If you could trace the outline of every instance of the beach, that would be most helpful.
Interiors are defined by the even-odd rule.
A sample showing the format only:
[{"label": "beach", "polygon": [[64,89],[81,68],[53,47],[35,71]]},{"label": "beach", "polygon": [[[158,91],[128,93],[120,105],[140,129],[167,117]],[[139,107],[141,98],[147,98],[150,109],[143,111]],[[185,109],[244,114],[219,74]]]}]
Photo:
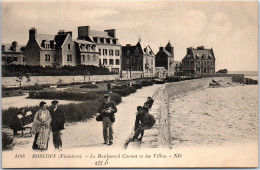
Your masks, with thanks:
[{"label": "beach", "polygon": [[197,89],[184,94],[170,97],[169,101],[170,121],[171,144],[172,148],[180,148],[184,146],[214,145],[235,144],[241,144],[249,142],[253,142],[257,143],[258,137],[258,85],[237,85],[239,86],[213,88]]}]

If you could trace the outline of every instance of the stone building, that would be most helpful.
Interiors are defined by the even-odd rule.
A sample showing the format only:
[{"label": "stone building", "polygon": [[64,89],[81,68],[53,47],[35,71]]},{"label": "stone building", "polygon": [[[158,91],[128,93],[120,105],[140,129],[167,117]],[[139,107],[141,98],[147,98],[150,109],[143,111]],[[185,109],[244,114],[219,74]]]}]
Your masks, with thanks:
[{"label": "stone building", "polygon": [[187,52],[186,56],[182,59],[182,70],[184,75],[199,74],[208,74],[215,73],[215,58],[214,53],[212,48],[210,49],[205,49],[204,46],[200,46],[200,47],[195,48],[197,49],[190,47],[191,48],[187,48]]},{"label": "stone building", "polygon": [[169,40],[169,42],[164,49],[164,47],[159,47],[159,50],[157,54],[156,53],[155,66],[158,67],[164,67],[165,69],[166,70],[161,69],[157,69],[156,75],[157,77],[161,77],[174,76],[174,57],[174,49]]},{"label": "stone building", "polygon": [[20,65],[24,65],[25,63],[25,46],[19,45],[18,44],[15,40],[12,44],[7,44],[3,43],[2,46],[2,65],[7,65],[11,64]]},{"label": "stone building", "polygon": [[142,46],[140,41],[135,45],[131,46],[131,44],[125,44],[127,45],[122,47],[122,66],[123,74],[125,74],[125,77],[130,78],[150,77],[154,77],[155,73],[155,55],[153,51],[149,45],[146,46]]},{"label": "stone building", "polygon": [[[120,74],[121,72],[121,63],[122,47],[118,41],[118,39],[116,36],[116,31],[115,29],[111,29],[102,31],[91,30],[89,26],[82,26],[78,27],[78,40],[84,40],[89,41],[96,45],[98,50],[99,50],[99,65],[103,65],[103,66],[108,68],[112,72]],[[93,56],[94,58],[94,53]]]},{"label": "stone building", "polygon": [[99,51],[96,44],[89,41],[83,40],[74,40],[76,51],[77,65],[90,65],[99,66]]},{"label": "stone building", "polygon": [[37,29],[33,28],[29,30],[29,39],[27,44],[25,48],[26,65],[32,65],[51,66],[58,67],[66,65],[75,66],[77,65],[75,47],[74,43],[72,39],[72,32],[66,32],[62,30],[57,33],[57,35],[42,34],[37,34]]}]

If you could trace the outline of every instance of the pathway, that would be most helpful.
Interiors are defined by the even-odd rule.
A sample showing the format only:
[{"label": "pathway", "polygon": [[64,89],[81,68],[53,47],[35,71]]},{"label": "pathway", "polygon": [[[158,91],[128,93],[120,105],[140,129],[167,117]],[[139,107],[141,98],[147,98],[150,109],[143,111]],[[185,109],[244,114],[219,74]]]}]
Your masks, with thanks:
[{"label": "pathway", "polygon": [[[152,86],[142,88],[144,89],[137,90],[137,92],[126,97],[122,97],[122,102],[117,107],[118,111],[116,114],[116,120],[114,124],[114,144],[111,146],[105,145],[103,144],[102,123],[97,121],[93,118],[86,121],[70,124],[66,124],[65,129],[63,132],[63,150],[71,150],[84,148],[89,149],[98,147],[99,149],[106,148],[123,148],[126,141],[129,137],[133,131],[135,120],[136,114],[136,107],[140,105],[142,106],[146,100],[148,96],[152,96],[162,85],[155,84]],[[13,150],[16,150],[21,148],[25,149],[30,148],[33,142],[33,138],[16,138],[17,143]],[[50,151],[54,149],[52,142],[52,134],[50,137],[50,142],[49,149]]]}]

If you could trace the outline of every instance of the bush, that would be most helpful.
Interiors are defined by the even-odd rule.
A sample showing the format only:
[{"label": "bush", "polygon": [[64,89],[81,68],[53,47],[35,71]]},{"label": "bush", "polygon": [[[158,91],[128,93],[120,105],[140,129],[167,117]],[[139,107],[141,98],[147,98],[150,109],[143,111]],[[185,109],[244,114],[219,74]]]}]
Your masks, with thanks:
[{"label": "bush", "polygon": [[143,86],[152,86],[154,84],[150,81],[142,81],[141,84]]},{"label": "bush", "polygon": [[40,99],[48,99],[65,100],[73,100],[78,101],[95,100],[97,99],[104,94],[108,93],[108,91],[101,90],[103,91],[92,91],[85,93],[66,92],[43,92],[35,93],[33,92],[29,93],[29,98]]},{"label": "bush", "polygon": [[[73,104],[59,105],[58,107],[62,108],[61,109],[65,114],[66,122],[72,122],[85,120],[94,116],[98,111],[99,106],[101,101],[105,98],[101,94],[98,99],[94,100],[89,100],[82,103],[77,104]],[[19,108],[11,107],[10,108],[2,110],[2,124],[8,126],[9,126],[11,122],[10,121],[16,115],[19,110]],[[117,104],[119,104],[122,100],[120,95],[116,93],[113,93],[109,96],[111,96],[111,100],[115,102]],[[39,106],[35,106],[31,107],[25,107],[25,111],[30,111],[33,113],[32,117],[34,117],[35,113],[39,110]],[[49,109],[49,107],[46,108]]]},{"label": "bush", "polygon": [[135,93],[137,89],[134,87],[128,87],[128,88],[130,92],[131,93]]},{"label": "bush", "polygon": [[12,65],[3,65],[2,68],[2,76],[5,77],[9,77],[15,76],[18,74],[22,74],[31,73],[31,76],[57,76],[76,75],[104,75],[115,74],[111,72],[108,69],[104,67],[100,67],[89,65],[69,66],[64,66],[60,68],[57,68],[49,66],[44,67],[40,66],[19,65],[14,65],[10,64]]},{"label": "bush", "polygon": [[5,150],[10,149],[14,146],[13,141],[14,140],[13,131],[11,129],[7,128],[3,128],[2,131],[2,150]]},{"label": "bush", "polygon": [[85,85],[81,85],[80,88],[98,88],[98,86],[94,84],[83,84]]},{"label": "bush", "polygon": [[122,89],[126,88],[122,85],[116,85],[111,88],[113,89]]},{"label": "bush", "polygon": [[124,97],[130,95],[130,91],[129,88],[126,88],[122,89],[116,89],[112,90],[113,93],[117,93],[122,96]]},{"label": "bush", "polygon": [[166,77],[164,80],[168,82],[176,82],[181,81],[181,78],[177,77]]},{"label": "bush", "polygon": [[132,88],[133,87],[137,89],[141,89],[142,88],[142,84],[134,83],[136,84],[132,84]]}]

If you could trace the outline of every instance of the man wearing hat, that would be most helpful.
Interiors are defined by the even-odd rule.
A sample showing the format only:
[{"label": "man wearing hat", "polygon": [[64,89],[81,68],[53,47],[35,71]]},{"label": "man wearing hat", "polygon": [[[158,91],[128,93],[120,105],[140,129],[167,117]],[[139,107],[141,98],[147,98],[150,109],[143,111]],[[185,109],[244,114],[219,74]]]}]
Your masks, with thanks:
[{"label": "man wearing hat", "polygon": [[64,128],[65,120],[65,116],[61,109],[57,107],[59,102],[56,100],[55,100],[51,102],[52,104],[52,106],[50,112],[52,119],[51,124],[53,135],[53,142],[55,149],[62,150],[62,145],[61,134],[62,136],[61,130],[65,129]]},{"label": "man wearing hat", "polygon": [[142,122],[140,126],[136,129],[133,137],[133,140],[136,140],[138,138],[139,134],[144,132],[144,130],[151,129],[156,122],[156,121],[153,115],[149,114],[149,107],[145,106],[143,106],[142,118]]},{"label": "man wearing hat", "polygon": [[114,113],[118,112],[115,104],[113,101],[110,101],[110,96],[109,94],[105,94],[104,97],[104,101],[101,103],[99,108],[98,111],[102,116],[103,132],[104,144],[112,145],[113,143],[113,124],[115,121],[115,117]]}]

